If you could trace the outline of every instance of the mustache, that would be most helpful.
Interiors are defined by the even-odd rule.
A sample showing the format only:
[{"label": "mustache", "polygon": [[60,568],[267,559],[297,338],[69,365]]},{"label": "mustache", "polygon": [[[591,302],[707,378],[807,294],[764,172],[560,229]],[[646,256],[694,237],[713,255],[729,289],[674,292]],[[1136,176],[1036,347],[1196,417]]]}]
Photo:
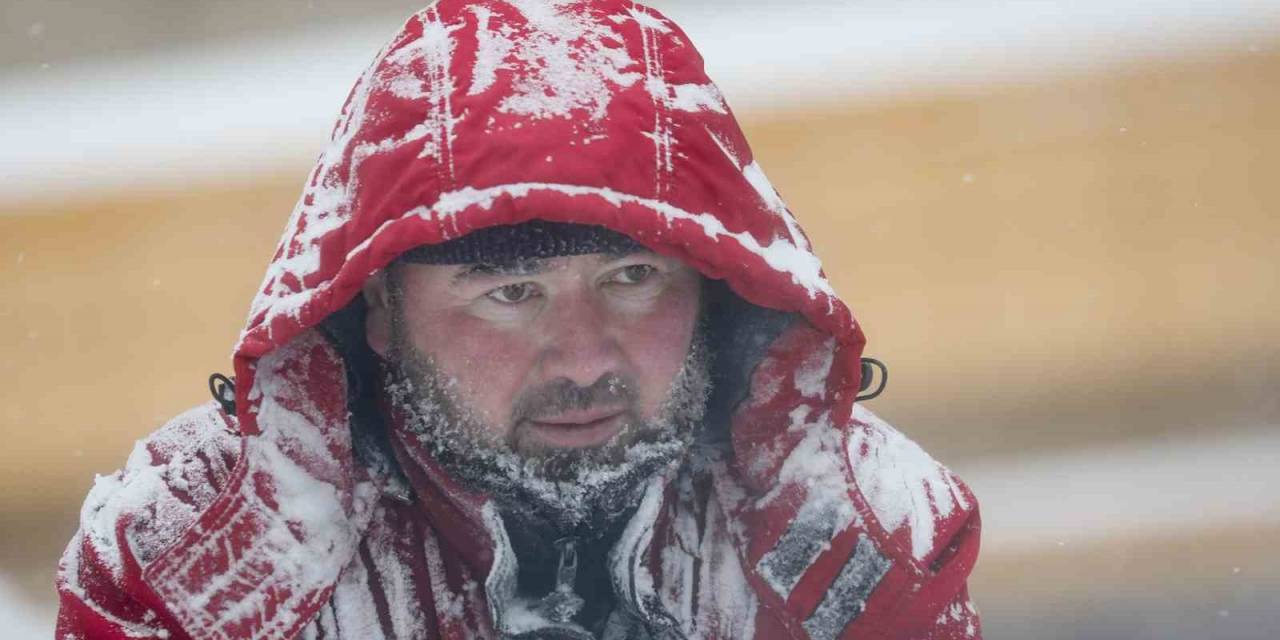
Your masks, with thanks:
[{"label": "mustache", "polygon": [[512,422],[517,423],[524,420],[536,420],[557,415],[572,410],[586,410],[599,406],[617,406],[630,407],[634,405],[637,394],[636,385],[630,379],[615,373],[610,373],[602,376],[589,386],[583,387],[566,378],[557,379],[520,394],[513,404],[512,413]]}]

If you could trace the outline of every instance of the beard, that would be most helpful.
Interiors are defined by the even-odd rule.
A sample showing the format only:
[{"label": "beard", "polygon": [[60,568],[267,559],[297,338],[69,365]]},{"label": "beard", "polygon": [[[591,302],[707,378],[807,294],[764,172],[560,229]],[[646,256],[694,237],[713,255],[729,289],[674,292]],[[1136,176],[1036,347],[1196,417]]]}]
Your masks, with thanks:
[{"label": "beard", "polygon": [[[513,524],[547,536],[574,535],[588,537],[602,534],[629,514],[639,501],[647,481],[683,463],[701,427],[710,390],[710,354],[701,322],[695,331],[689,351],[653,417],[644,420],[636,411],[637,384],[618,374],[605,375],[586,388],[565,379],[554,380],[521,393],[514,402],[510,422],[514,429],[495,429],[466,404],[457,381],[439,369],[435,362],[407,342],[401,323],[393,320],[391,350],[383,364],[384,386],[388,399],[403,417],[402,429],[464,487],[492,498],[511,530]],[[587,448],[556,448],[524,436],[520,423],[565,411],[624,406],[621,429],[606,444]],[[492,433],[511,433],[505,440],[494,441]]]}]

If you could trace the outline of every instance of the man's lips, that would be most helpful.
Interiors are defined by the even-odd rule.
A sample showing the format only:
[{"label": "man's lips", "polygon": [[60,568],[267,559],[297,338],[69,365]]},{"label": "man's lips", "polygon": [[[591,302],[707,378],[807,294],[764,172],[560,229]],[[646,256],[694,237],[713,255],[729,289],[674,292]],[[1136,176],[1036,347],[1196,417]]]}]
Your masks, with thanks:
[{"label": "man's lips", "polygon": [[622,427],[624,410],[614,408],[605,410],[570,411],[527,421],[533,436],[548,445],[560,448],[576,448],[600,446],[609,441]]}]

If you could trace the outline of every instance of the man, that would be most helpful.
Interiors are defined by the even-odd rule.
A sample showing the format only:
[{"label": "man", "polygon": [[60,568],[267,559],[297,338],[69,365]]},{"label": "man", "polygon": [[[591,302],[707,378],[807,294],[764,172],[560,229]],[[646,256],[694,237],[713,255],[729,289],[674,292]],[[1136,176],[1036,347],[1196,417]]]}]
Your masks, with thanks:
[{"label": "man", "polygon": [[911,442],[855,402],[863,380],[863,333],[826,281],[803,233],[755,162],[736,124],[685,35],[658,12],[626,1],[443,0],[413,17],[357,82],[287,228],[235,351],[235,395],[189,411],[140,443],[123,471],[97,481],[60,569],[59,638],[956,638],[979,637],[978,620],[964,586],[979,545],[976,501],[965,487]]}]

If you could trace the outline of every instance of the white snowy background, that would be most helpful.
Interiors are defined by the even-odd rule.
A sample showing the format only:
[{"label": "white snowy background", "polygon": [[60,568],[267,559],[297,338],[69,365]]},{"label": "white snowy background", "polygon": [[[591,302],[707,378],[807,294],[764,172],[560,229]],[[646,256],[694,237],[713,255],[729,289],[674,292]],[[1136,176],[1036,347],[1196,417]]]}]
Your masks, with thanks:
[{"label": "white snowy background", "polygon": [[[973,585],[990,638],[1274,638],[1280,626],[1280,565],[1273,548],[1280,520],[1280,410],[1265,392],[1222,396],[1217,387],[1180,406],[1203,406],[1200,428],[1172,432],[1137,425],[1161,411],[1149,398],[1113,388],[1109,408],[1091,412],[1051,401],[1007,412],[1027,419],[1018,427],[983,430],[978,399],[951,425],[945,407],[900,414],[930,417],[927,426],[899,423],[971,484],[984,506],[984,552]],[[115,0],[80,9],[46,0],[0,4],[0,228],[38,235],[42,222],[32,214],[98,198],[123,202],[192,189],[230,193],[267,175],[284,175],[299,185],[345,94],[370,55],[415,6],[399,0],[358,3],[295,2],[155,3]],[[1280,51],[1280,3],[1257,0],[898,1],[796,2],[663,0],[655,3],[689,31],[735,110],[748,121],[787,120],[789,113],[923,104],[1011,87],[1052,85],[1057,78],[1090,77],[1209,60]],[[83,444],[36,453],[20,447],[50,406],[23,406],[24,398],[5,394],[0,436],[18,445],[0,454],[6,486],[0,486],[0,563],[0,635],[18,640],[51,637],[54,606],[51,584],[58,548],[74,527],[76,506],[63,499],[33,500],[30,477],[43,478],[37,460],[56,459],[82,479],[83,489],[49,491],[52,497],[80,493],[128,450],[96,452],[93,425],[80,426]],[[0,278],[0,327],[25,326],[23,335],[1,337],[0,346],[59,336],[60,325],[27,327],[22,315],[56,298],[77,253],[69,248],[47,282],[15,284],[39,255],[0,242],[9,279]],[[1232,356],[1261,366],[1228,371],[1224,388],[1242,390],[1280,380],[1265,352]],[[894,353],[876,349],[878,335],[893,338],[890,322],[874,323],[875,304],[846,287],[841,291],[869,323],[873,353],[894,363]],[[16,388],[31,367],[48,365],[75,372],[81,362],[63,353],[57,362],[11,361],[0,367],[0,387]],[[146,293],[122,295],[127,305],[172,304],[163,265],[157,265]],[[1279,170],[1274,137],[1240,141],[1239,152]],[[1274,305],[1244,316],[1253,331],[1278,330]],[[1196,100],[1235,99],[1264,106],[1263,85],[1240,88],[1244,97],[1195,95]],[[929,405],[928,384],[912,386],[907,358],[907,401]],[[1018,323],[1017,300],[978,301],[1003,308],[1003,321]],[[1280,294],[1273,275],[1265,288],[1241,294],[1265,301]],[[963,183],[983,187],[981,168],[961,171]],[[104,373],[95,383],[145,395]],[[85,353],[112,334],[72,340]],[[1277,261],[1262,259],[1251,270],[1280,270]],[[1204,211],[1231,225],[1233,211]],[[1139,362],[1128,375],[1141,377],[1152,362]],[[1255,207],[1274,212],[1280,201],[1256,201]],[[820,253],[840,242],[819,236]],[[80,389],[68,386],[65,402],[75,403]],[[1044,397],[1071,396],[1077,390],[1064,387]],[[1207,362],[1217,357],[1214,344],[1204,344]],[[153,423],[128,426],[140,437]],[[164,242],[141,231],[138,242]],[[812,232],[815,220],[796,212]],[[1007,443],[982,446],[980,437]]]}]

